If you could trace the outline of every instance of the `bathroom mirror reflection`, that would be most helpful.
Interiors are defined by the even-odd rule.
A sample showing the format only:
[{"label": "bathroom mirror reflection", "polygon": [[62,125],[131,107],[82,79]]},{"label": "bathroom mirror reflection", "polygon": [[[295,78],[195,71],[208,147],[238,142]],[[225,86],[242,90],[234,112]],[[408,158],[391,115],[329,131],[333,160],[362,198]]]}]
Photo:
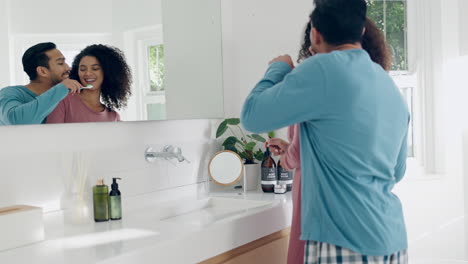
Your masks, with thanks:
[{"label": "bathroom mirror reflection", "polygon": [[0,56],[8,60],[1,67],[0,89],[13,85],[26,85],[31,81],[23,69],[21,59],[25,51],[30,47],[41,42],[54,42],[65,57],[67,64],[71,66],[75,56],[86,47],[93,44],[103,44],[113,46],[123,51],[127,63],[131,70],[132,76],[131,95],[126,102],[128,106],[116,110],[123,121],[211,118],[223,117],[222,55],[221,22],[220,1],[214,0],[104,0],[98,1],[84,0],[79,3],[69,0],[47,0],[43,1],[25,0],[7,0],[0,4],[0,34],[4,40],[0,44]]}]

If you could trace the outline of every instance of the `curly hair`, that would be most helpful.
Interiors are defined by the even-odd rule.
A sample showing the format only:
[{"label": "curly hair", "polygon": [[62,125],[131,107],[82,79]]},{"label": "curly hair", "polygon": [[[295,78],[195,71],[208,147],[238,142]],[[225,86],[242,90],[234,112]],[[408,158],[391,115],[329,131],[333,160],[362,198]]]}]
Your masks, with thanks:
[{"label": "curly hair", "polygon": [[310,35],[312,27],[312,25],[309,21],[306,26],[305,28],[304,37],[302,42],[301,49],[300,49],[297,61],[299,63],[311,56],[313,56],[312,55],[309,48],[312,44],[310,39]]},{"label": "curly hair", "polygon": [[[388,45],[383,34],[373,21],[369,18],[366,18],[365,25],[366,29],[362,39],[362,45],[363,49],[367,51],[371,59],[376,63],[382,66],[382,68],[388,71],[391,69],[392,59],[391,53]],[[310,21],[306,26],[304,33],[304,37],[302,43],[299,53],[297,61],[299,63],[312,55],[310,52],[309,47],[311,46],[310,33],[312,28],[312,24]]]},{"label": "curly hair", "polygon": [[390,71],[392,64],[392,56],[388,45],[382,32],[370,18],[366,18],[365,25],[365,34],[363,35],[362,44],[363,49],[367,51],[373,61],[378,64],[381,65],[384,70]]},{"label": "curly hair", "polygon": [[130,69],[121,50],[115,47],[99,44],[98,44],[88,46],[79,53],[74,59],[70,76],[71,79],[79,80],[78,72],[80,63],[83,57],[88,56],[95,57],[99,62],[104,74],[104,78],[101,89],[101,100],[106,107],[111,110],[116,109],[120,109],[126,106],[128,99],[131,95],[131,91],[132,77]]}]

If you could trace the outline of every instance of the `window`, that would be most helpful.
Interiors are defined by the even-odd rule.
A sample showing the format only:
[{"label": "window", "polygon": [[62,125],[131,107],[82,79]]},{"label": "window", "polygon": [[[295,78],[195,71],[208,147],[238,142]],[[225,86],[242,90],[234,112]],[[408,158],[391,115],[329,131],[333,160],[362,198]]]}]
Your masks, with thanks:
[{"label": "window", "polygon": [[408,134],[408,157],[414,157],[415,150],[414,147],[414,125],[413,121],[414,113],[414,109],[413,105],[414,101],[413,95],[417,86],[417,77],[415,72],[411,72],[409,67],[408,56],[409,51],[408,46],[408,38],[407,33],[408,29],[407,16],[407,0],[368,0],[368,17],[372,19],[384,34],[391,51],[393,57],[393,61],[390,73],[395,82],[400,89],[408,104],[408,109],[410,110],[411,118]]},{"label": "window", "polygon": [[152,92],[165,91],[164,70],[164,47],[162,43],[158,45],[148,46],[149,73],[150,79],[150,91]]},{"label": "window", "polygon": [[163,41],[163,33],[161,25],[139,28],[124,32],[124,49],[129,58],[129,63],[132,69],[134,78],[133,87],[133,95],[130,99],[129,104],[133,104],[132,109],[124,112],[126,120],[166,120],[166,92],[165,69],[165,51]]},{"label": "window", "polygon": [[165,87],[164,45],[155,39],[141,41],[140,49],[144,50],[141,61],[145,68],[146,75],[143,80],[144,91],[141,95],[142,109],[145,120],[166,120]]},{"label": "window", "polygon": [[393,57],[392,71],[408,71],[408,60],[407,37],[407,29],[406,0],[369,0],[368,15],[384,33],[391,50]]}]

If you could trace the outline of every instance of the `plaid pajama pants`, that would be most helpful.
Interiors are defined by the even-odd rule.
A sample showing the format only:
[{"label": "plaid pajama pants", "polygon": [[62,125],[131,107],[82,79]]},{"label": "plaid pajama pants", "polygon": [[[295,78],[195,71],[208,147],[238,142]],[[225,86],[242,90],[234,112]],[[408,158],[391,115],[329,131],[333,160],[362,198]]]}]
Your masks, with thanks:
[{"label": "plaid pajama pants", "polygon": [[311,241],[307,241],[305,246],[304,261],[305,264],[408,264],[408,258],[406,249],[387,256],[366,256],[341,247],[321,242]]}]

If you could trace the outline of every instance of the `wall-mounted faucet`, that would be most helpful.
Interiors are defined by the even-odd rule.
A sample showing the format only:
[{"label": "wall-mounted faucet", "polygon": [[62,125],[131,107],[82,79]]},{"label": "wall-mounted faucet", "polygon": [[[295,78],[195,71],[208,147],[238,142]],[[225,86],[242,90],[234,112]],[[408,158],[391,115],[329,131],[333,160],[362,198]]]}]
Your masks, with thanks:
[{"label": "wall-mounted faucet", "polygon": [[185,158],[182,154],[182,151],[180,147],[175,147],[171,145],[166,145],[161,152],[156,152],[150,147],[146,149],[145,154],[145,160],[151,163],[155,161],[156,159],[161,158],[168,160],[174,159],[174,158],[178,160],[178,162],[182,162],[185,161],[190,164],[190,161]]}]

